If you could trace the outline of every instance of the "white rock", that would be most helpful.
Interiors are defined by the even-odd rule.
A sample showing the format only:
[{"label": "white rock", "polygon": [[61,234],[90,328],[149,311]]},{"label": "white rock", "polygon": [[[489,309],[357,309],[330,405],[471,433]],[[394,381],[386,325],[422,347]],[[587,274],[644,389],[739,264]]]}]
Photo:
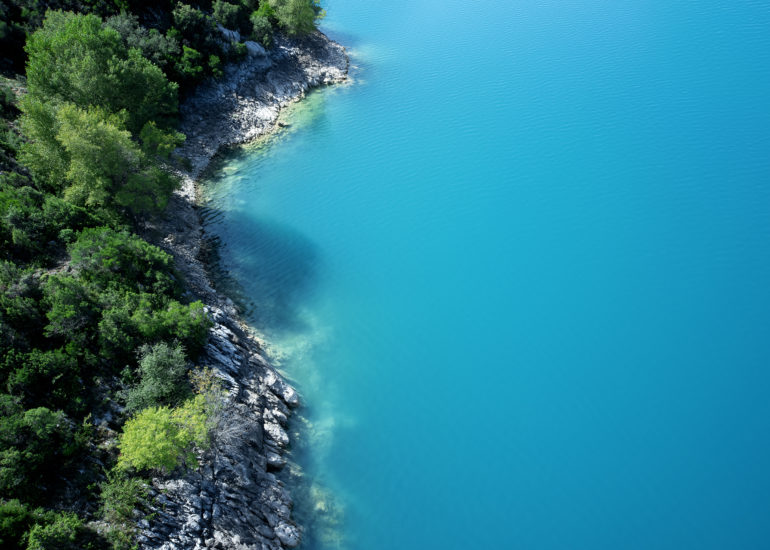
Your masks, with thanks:
[{"label": "white rock", "polygon": [[290,548],[296,547],[300,541],[300,535],[298,530],[295,526],[282,522],[274,528],[274,531],[281,543]]}]

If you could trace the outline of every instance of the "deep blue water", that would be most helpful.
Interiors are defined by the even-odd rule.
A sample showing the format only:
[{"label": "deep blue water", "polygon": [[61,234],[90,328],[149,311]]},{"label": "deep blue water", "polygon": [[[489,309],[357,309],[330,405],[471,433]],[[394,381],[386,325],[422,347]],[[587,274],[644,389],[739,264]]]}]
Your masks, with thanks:
[{"label": "deep blue water", "polygon": [[765,0],[654,0],[623,2],[588,0],[393,0],[386,2],[328,0],[325,30],[349,47],[354,66],[352,84],[315,93],[290,115],[291,127],[270,143],[225,162],[211,182],[211,205],[221,211],[208,228],[223,239],[222,260],[250,302],[249,319],[272,340],[274,355],[305,396],[309,448],[302,458],[308,477],[332,491],[345,513],[333,543],[326,531],[305,548],[391,549],[764,549],[770,547],[770,4]]}]

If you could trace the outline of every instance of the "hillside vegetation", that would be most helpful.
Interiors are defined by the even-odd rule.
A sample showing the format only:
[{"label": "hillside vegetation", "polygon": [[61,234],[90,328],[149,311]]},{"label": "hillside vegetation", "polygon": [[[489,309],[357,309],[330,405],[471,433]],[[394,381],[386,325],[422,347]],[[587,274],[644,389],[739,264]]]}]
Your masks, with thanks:
[{"label": "hillside vegetation", "polygon": [[0,199],[0,548],[56,549],[79,548],[132,548],[136,516],[147,496],[146,476],[167,474],[176,468],[196,467],[196,452],[205,449],[219,391],[210,371],[193,368],[211,323],[202,304],[191,297],[170,255],[135,234],[145,223],[162,212],[178,182],[169,168],[184,161],[173,154],[185,137],[175,130],[179,99],[204,78],[221,76],[223,63],[245,55],[246,47],[218,25],[271,48],[275,32],[310,33],[322,12],[313,0],[254,0],[184,3],[113,0],[0,0]]}]

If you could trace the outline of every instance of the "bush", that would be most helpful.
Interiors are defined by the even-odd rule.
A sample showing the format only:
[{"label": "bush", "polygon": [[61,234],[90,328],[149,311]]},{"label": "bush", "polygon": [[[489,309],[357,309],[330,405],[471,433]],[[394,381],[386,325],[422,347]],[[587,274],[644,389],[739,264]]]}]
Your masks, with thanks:
[{"label": "bush", "polygon": [[[22,103],[23,112],[22,125],[25,132],[32,140],[22,148],[22,158],[36,178],[58,192],[62,192],[65,199],[80,206],[95,207],[106,217],[113,216],[117,206],[135,216],[147,212],[162,211],[177,181],[166,172],[159,169],[156,162],[144,152],[125,127],[125,114],[113,115],[102,109],[95,108],[83,109],[71,103],[58,104],[38,99],[33,95],[28,95]],[[179,134],[170,132],[167,138],[174,141]]]},{"label": "bush", "polygon": [[30,529],[28,536],[27,550],[78,550],[81,546],[76,544],[78,537],[83,529],[83,522],[73,513],[64,512],[55,515],[53,521],[47,525],[37,524]]},{"label": "bush", "polygon": [[148,29],[140,25],[137,15],[122,13],[105,20],[104,25],[116,30],[121,36],[126,47],[139,49],[144,57],[160,67],[164,67],[172,57],[180,52],[179,42],[171,36],[164,36],[156,29]]},{"label": "bush", "polygon": [[0,501],[0,548],[5,548],[9,549],[21,547],[21,540],[28,528],[31,521],[31,515],[26,505],[15,499],[7,501]]},{"label": "bush", "polygon": [[213,17],[219,24],[228,29],[238,30],[240,26],[241,10],[241,6],[229,3],[223,0],[215,0],[213,3]]},{"label": "bush", "polygon": [[60,350],[44,351],[35,349],[27,353],[21,353],[16,349],[4,357],[6,368],[11,371],[7,381],[7,389],[11,394],[22,397],[27,405],[44,405],[55,408],[68,410],[73,413],[79,413],[82,405],[79,395],[82,389],[82,384],[79,379],[79,367],[77,359]]},{"label": "bush", "polygon": [[290,35],[305,35],[314,31],[316,27],[316,20],[321,18],[324,14],[316,0],[269,0],[269,1],[279,25]]},{"label": "bush", "polygon": [[158,295],[175,295],[179,290],[177,281],[171,274],[173,267],[173,260],[170,255],[137,236],[124,231],[118,231],[105,227],[84,229],[79,235],[76,242],[69,246],[71,265],[84,280],[92,282],[103,288],[116,284],[135,291],[146,292]]},{"label": "bush", "polygon": [[[252,26],[252,37],[266,48],[272,47],[273,41],[273,30],[272,25],[268,17],[262,14],[258,11],[254,11],[251,16],[250,19]],[[269,5],[266,2],[265,5]]]},{"label": "bush", "polygon": [[208,419],[203,396],[197,396],[175,409],[164,407],[150,407],[143,410],[125,424],[119,443],[120,455],[118,461],[117,468],[124,471],[130,469],[171,471],[181,463],[197,466],[194,452],[195,448],[204,448],[208,446]]},{"label": "bush", "polygon": [[43,323],[43,315],[39,304],[40,292],[38,281],[30,271],[21,269],[9,262],[0,260],[0,351],[13,347],[27,348],[38,335],[40,327]]},{"label": "bush", "polygon": [[48,277],[43,286],[44,297],[43,302],[47,309],[46,316],[49,322],[44,328],[44,335],[71,339],[78,333],[93,324],[97,317],[97,305],[92,298],[88,287],[79,279],[69,275],[55,275]]},{"label": "bush", "polygon": [[0,477],[0,492],[8,496],[22,496],[30,498],[46,484],[52,481],[67,463],[80,449],[82,442],[76,435],[73,422],[61,411],[55,412],[43,407],[23,411],[18,402],[9,396],[3,396],[0,400]]},{"label": "bush", "polygon": [[148,494],[148,487],[142,479],[126,477],[122,471],[113,470],[107,474],[107,481],[101,484],[101,514],[105,521],[111,524],[123,524],[132,520],[134,510],[143,503]]},{"label": "bush", "polygon": [[175,68],[182,80],[195,81],[204,75],[204,68],[202,64],[203,55],[193,48],[187,46],[183,46],[183,52],[181,57],[176,63]]},{"label": "bush", "polygon": [[171,346],[166,343],[160,343],[153,346],[145,345],[140,348],[139,354],[140,358],[139,362],[140,382],[138,386],[129,391],[127,397],[127,410],[132,411],[138,411],[151,406],[166,405],[175,405],[190,395],[190,390],[186,380],[187,366],[184,353],[180,346]]},{"label": "bush", "polygon": [[16,106],[16,97],[12,89],[5,83],[0,83],[0,116],[9,117],[17,113]]}]

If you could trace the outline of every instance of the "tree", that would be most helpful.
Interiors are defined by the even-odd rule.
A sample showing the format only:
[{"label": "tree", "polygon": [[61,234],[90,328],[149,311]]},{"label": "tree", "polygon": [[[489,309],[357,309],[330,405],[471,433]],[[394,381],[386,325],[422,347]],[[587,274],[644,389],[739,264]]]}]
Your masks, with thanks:
[{"label": "tree", "polygon": [[29,96],[21,104],[25,114],[22,120],[23,128],[32,141],[24,146],[22,157],[32,172],[40,180],[62,193],[65,199],[77,205],[96,207],[108,213],[118,207],[134,215],[164,209],[171,192],[179,182],[160,168],[146,152],[154,152],[163,155],[181,142],[181,133],[161,133],[154,124],[148,123],[143,132],[147,146],[144,150],[124,127],[124,115],[110,114],[102,108],[94,107],[82,109],[71,103],[52,103]]},{"label": "tree", "polygon": [[173,274],[173,258],[166,252],[135,235],[105,227],[85,228],[78,236],[76,241],[68,247],[71,259],[71,266],[79,273],[82,278],[104,288],[114,283],[118,283],[125,288],[138,292],[143,291],[158,295],[176,295],[180,289]]},{"label": "tree", "polygon": [[152,346],[146,345],[142,346],[139,351],[139,366],[140,380],[139,384],[128,392],[127,399],[127,410],[132,411],[138,411],[150,406],[165,405],[174,405],[190,395],[190,390],[186,380],[187,366],[184,353],[180,346],[171,346],[164,342]]},{"label": "tree", "polygon": [[150,119],[158,122],[174,115],[177,110],[177,85],[167,80],[161,69],[144,57],[139,49],[126,47],[117,30],[103,26],[100,17],[49,10],[42,27],[29,37],[26,48],[28,54],[27,77],[29,93],[46,101],[57,100],[72,103],[81,107],[92,106],[99,107],[111,113],[126,112],[126,125],[131,132],[137,133]]},{"label": "tree", "polygon": [[105,19],[105,25],[116,30],[122,38],[126,48],[135,48],[140,50],[143,56],[162,68],[168,63],[171,58],[180,52],[180,45],[175,38],[161,34],[157,29],[148,29],[140,25],[137,15],[122,13]]},{"label": "tree", "polygon": [[199,395],[187,401],[181,406],[175,409],[167,407],[150,407],[143,410],[125,424],[119,443],[120,453],[117,466],[118,470],[156,470],[169,471],[174,469],[182,462],[191,465],[196,463],[194,449],[208,447],[208,424],[204,397]]},{"label": "tree", "polygon": [[213,4],[213,17],[222,26],[229,29],[237,29],[241,26],[240,23],[241,13],[242,9],[240,5],[236,5],[222,0],[215,0]]},{"label": "tree", "polygon": [[322,18],[324,14],[316,0],[269,0],[271,6],[274,12],[279,25],[285,29],[290,35],[303,35],[311,33],[316,29],[316,20]]},{"label": "tree", "polygon": [[36,524],[29,530],[28,539],[27,550],[77,550],[83,547],[79,544],[77,544],[79,536],[83,529],[83,522],[78,518],[76,514],[69,512],[64,512],[56,514],[53,518],[53,521],[47,524]]},{"label": "tree", "polygon": [[[273,41],[273,28],[268,16],[261,12],[264,10],[258,10],[253,12],[250,17],[250,21],[252,25],[252,37],[266,48],[271,48]],[[262,5],[268,6],[270,5],[266,2]]]}]

